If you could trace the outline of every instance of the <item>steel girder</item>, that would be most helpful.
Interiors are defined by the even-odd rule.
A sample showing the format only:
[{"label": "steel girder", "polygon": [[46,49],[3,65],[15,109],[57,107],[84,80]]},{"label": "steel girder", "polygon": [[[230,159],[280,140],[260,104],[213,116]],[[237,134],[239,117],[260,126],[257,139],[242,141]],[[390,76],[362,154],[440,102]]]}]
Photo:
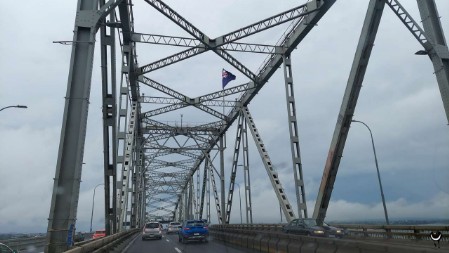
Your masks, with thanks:
[{"label": "steel girder", "polygon": [[227,203],[226,210],[226,214],[225,223],[229,225],[230,219],[230,215],[232,207],[233,194],[234,192],[235,180],[238,164],[239,155],[240,151],[240,146],[242,137],[243,125],[244,117],[242,114],[239,116],[237,128],[234,148],[232,165],[229,186]]},{"label": "steel girder", "polygon": [[83,158],[91,82],[95,40],[95,35],[103,20],[121,1],[110,1],[98,8],[99,1],[78,0],[77,9],[77,15],[75,21],[72,49],[63,119],[52,197],[49,215],[47,233],[47,243],[45,251],[49,253],[66,251],[71,245],[67,241],[69,234],[74,233],[76,221]]},{"label": "steel girder", "polygon": [[[110,26],[108,36],[107,31],[107,26],[100,26],[101,52],[101,59],[103,110],[103,126],[104,182],[104,194],[105,204],[104,208],[105,226],[106,233],[109,235],[115,226],[116,220],[116,201],[117,191],[116,187],[117,177],[117,143],[115,139],[117,135],[117,107],[116,102],[117,96],[116,67],[116,49],[115,45],[116,41],[115,28]],[[108,17],[111,22],[115,22],[115,10]],[[104,0],[100,0],[100,6],[106,6]],[[110,72],[108,70],[108,54],[109,56]],[[103,18],[101,22],[106,24],[106,18]]]},{"label": "steel girder", "polygon": [[[136,42],[155,44],[176,46],[185,47],[199,47],[197,48],[205,47],[200,40],[185,37],[169,36],[150,34],[134,33],[132,36],[133,41]],[[261,44],[239,43],[228,43],[220,46],[220,49],[228,51],[259,53],[269,54],[276,53],[282,53],[282,47]]]},{"label": "steel girder", "polygon": [[259,152],[263,163],[269,177],[271,183],[286,219],[288,223],[295,218],[294,212],[280,181],[278,174],[273,165],[266,149],[266,148],[256,127],[253,119],[247,107],[242,108],[242,112],[248,124],[247,124],[249,128]]},{"label": "steel girder", "polygon": [[[173,98],[163,97],[157,97],[143,96],[145,97],[141,97],[139,101],[142,103],[166,104],[176,104],[180,103],[178,99]],[[236,101],[232,101],[212,100],[207,100],[201,103],[204,105],[207,106],[228,107],[232,107],[235,106]]]},{"label": "steel girder", "polygon": [[418,5],[424,28],[428,36],[429,43],[431,41],[431,50],[426,49],[433,65],[444,107],[447,121],[449,122],[449,52],[447,43],[443,31],[435,2],[432,0],[418,0]]},{"label": "steel girder", "polygon": [[299,134],[296,113],[296,107],[294,93],[294,89],[292,72],[291,61],[291,55],[284,55],[283,64],[284,62],[284,73],[286,96],[288,123],[290,135],[291,152],[292,160],[292,164],[295,186],[296,197],[298,216],[300,218],[308,218],[306,202],[305,190],[303,176],[302,165],[301,161],[299,139]]},{"label": "steel girder", "polygon": [[338,117],[325,166],[314,210],[313,217],[320,222],[324,221],[338,170],[339,165],[355,108],[369,60],[371,52],[377,32],[385,4],[385,0],[371,0],[369,4],[367,12],[351,70],[347,84],[340,111]]}]

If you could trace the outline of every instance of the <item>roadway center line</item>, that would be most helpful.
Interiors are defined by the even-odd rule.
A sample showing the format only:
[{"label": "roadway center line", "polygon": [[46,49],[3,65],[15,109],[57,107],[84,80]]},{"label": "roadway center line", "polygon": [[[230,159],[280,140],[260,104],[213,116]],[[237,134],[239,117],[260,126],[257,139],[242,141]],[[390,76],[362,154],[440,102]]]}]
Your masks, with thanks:
[{"label": "roadway center line", "polygon": [[178,253],[182,253],[182,251],[175,247],[175,249]]}]

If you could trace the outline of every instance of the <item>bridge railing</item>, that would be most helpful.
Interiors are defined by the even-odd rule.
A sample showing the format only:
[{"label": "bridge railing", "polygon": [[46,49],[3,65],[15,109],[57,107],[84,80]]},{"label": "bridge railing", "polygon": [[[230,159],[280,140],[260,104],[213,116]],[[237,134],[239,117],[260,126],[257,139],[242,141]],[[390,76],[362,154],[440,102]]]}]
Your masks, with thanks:
[{"label": "bridge railing", "polygon": [[449,241],[449,226],[425,225],[371,225],[349,224],[333,224],[333,226],[344,228],[347,232],[349,236],[358,238],[362,237],[367,238],[378,238],[383,239],[387,238],[394,239],[422,240],[431,240],[430,235],[431,232],[439,231],[443,234],[441,241]]},{"label": "bridge railing", "polygon": [[20,252],[32,249],[44,247],[46,243],[46,238],[45,236],[41,236],[39,237],[18,238],[17,239],[1,240],[0,242],[8,246],[12,249]]},{"label": "bridge railing", "polygon": [[[344,229],[346,234],[348,237],[361,238],[386,239],[395,239],[418,240],[431,240],[430,235],[431,232],[439,231],[443,234],[441,241],[449,241],[449,226],[439,225],[375,225],[353,224],[332,224],[330,225]],[[219,230],[236,229],[251,231],[282,231],[282,227],[287,224],[230,224],[228,225],[214,225],[214,228]]]}]

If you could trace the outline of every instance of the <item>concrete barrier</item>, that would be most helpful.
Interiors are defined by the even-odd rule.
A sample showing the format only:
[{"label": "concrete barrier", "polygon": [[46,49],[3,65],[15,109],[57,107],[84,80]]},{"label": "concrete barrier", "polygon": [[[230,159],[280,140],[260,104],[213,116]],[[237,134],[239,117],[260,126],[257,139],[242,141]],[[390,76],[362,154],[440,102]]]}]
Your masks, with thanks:
[{"label": "concrete barrier", "polygon": [[[306,237],[302,237],[302,243],[303,241],[300,253],[315,253],[315,252],[318,247],[318,245],[317,238],[311,237],[304,236]],[[318,238],[321,239],[323,238]]]},{"label": "concrete barrier", "polygon": [[325,238],[311,237],[286,234],[273,231],[267,231],[243,230],[241,229],[233,230],[232,233],[212,229],[211,234],[218,240],[257,251],[270,253],[274,252],[279,253],[343,253],[379,253],[383,252],[412,253],[421,253],[434,252],[435,248],[415,247],[407,245],[390,244],[386,244],[382,242],[370,242],[347,239]]},{"label": "concrete barrier", "polygon": [[285,237],[280,237],[278,241],[277,240],[276,251],[278,253],[288,253],[288,246],[290,242],[290,238],[287,236]]},{"label": "concrete barrier", "polygon": [[336,252],[337,249],[336,240],[332,239],[324,238],[327,240],[320,240],[320,242],[316,245],[318,246],[315,252],[318,253],[332,253]]},{"label": "concrete barrier", "polygon": [[336,244],[337,249],[335,253],[359,253],[361,252],[356,242],[345,240],[339,240]]},{"label": "concrete barrier", "polygon": [[270,237],[266,235],[265,235],[261,238],[260,243],[260,251],[266,253],[270,252],[269,251],[269,243]]},{"label": "concrete barrier", "polygon": [[278,242],[280,239],[279,237],[275,236],[271,237],[270,238],[268,244],[268,248],[269,248],[268,252],[271,253],[277,253],[279,252],[277,248]]}]

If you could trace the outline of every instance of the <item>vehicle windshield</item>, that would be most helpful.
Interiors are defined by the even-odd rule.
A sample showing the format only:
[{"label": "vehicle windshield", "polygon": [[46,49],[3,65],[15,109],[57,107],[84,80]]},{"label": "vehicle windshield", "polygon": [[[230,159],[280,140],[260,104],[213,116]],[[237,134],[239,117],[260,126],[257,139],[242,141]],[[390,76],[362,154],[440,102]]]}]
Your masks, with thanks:
[{"label": "vehicle windshield", "polygon": [[307,226],[312,227],[313,226],[317,226],[316,220],[304,220],[304,222]]},{"label": "vehicle windshield", "polygon": [[159,228],[159,224],[157,223],[150,223],[146,224],[145,228]]}]

